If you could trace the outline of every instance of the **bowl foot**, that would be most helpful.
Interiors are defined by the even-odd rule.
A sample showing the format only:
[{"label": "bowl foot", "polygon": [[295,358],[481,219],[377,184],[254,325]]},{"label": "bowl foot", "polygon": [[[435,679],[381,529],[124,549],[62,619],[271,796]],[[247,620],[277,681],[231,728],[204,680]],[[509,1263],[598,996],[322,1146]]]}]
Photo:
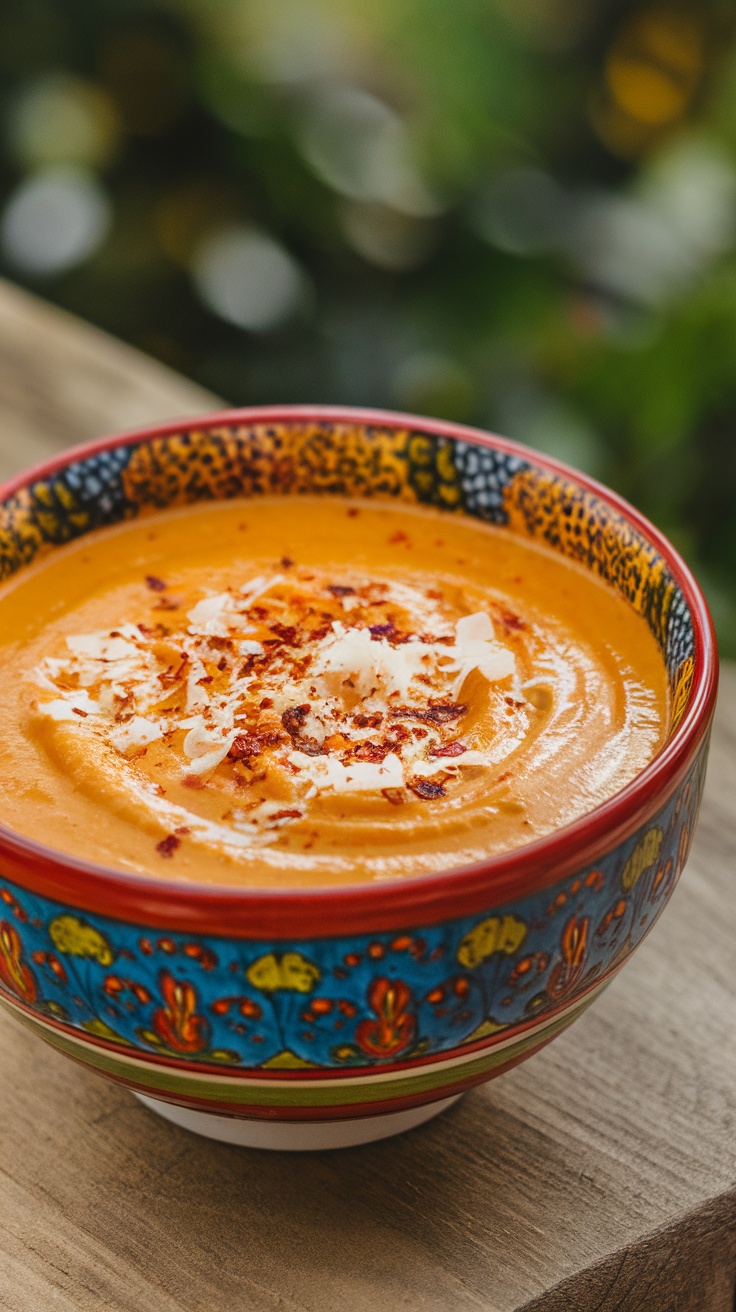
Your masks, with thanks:
[{"label": "bowl foot", "polygon": [[149,1109],[173,1123],[192,1132],[230,1144],[252,1148],[291,1151],[304,1151],[346,1148],[387,1138],[418,1126],[434,1117],[455,1103],[461,1095],[402,1111],[348,1120],[316,1122],[242,1119],[195,1110],[136,1093],[136,1097]]}]

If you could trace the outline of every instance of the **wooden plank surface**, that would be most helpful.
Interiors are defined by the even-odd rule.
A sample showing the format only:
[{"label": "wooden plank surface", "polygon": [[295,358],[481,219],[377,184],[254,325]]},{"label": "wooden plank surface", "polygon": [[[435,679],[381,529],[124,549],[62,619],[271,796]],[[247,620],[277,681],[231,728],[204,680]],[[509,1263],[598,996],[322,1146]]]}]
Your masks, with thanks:
[{"label": "wooden plank surface", "polygon": [[217,399],[200,387],[104,333],[0,280],[0,480],[72,444],[165,419],[212,409]]},{"label": "wooden plank surface", "polygon": [[[575,1026],[527,1064],[471,1093],[439,1120],[395,1140],[350,1151],[292,1156],[235,1149],[196,1138],[157,1119],[124,1091],[71,1064],[4,1016],[0,1016],[0,1308],[19,1312],[404,1312],[735,1312],[736,1262],[736,666],[724,673],[702,816],[689,866],[662,921],[621,975]],[[0,476],[72,441],[212,404],[200,389],[108,338],[0,283]]]}]

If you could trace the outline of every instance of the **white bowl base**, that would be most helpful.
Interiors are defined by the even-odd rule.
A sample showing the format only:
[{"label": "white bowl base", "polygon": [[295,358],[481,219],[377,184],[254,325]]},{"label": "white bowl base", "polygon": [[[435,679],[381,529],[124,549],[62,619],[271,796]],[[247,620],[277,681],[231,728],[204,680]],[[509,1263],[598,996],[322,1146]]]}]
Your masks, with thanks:
[{"label": "white bowl base", "polygon": [[195,1110],[137,1093],[136,1097],[152,1111],[178,1126],[200,1135],[234,1145],[252,1148],[288,1151],[303,1151],[345,1148],[380,1140],[416,1127],[436,1116],[456,1102],[461,1094],[422,1106],[397,1112],[345,1120],[321,1121],[290,1121],[243,1119]]}]

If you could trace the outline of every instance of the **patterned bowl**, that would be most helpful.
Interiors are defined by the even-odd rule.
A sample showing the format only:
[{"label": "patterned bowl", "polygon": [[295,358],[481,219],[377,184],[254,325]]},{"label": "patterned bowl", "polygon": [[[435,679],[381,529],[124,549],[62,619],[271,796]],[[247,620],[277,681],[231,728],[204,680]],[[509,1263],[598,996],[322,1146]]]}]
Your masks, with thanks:
[{"label": "patterned bowl", "polygon": [[199,499],[310,493],[389,498],[438,506],[537,538],[606,579],[646,620],[664,655],[672,688],[673,727],[665,747],[631,784],[590,813],[539,841],[470,867],[393,883],[304,890],[241,890],[161,882],[91,865],[0,828],[0,999],[22,1023],[58,1049],[126,1086],[168,1119],[213,1137],[247,1145],[297,1149],[340,1146],[383,1137],[427,1120],[471,1087],[516,1065],[568,1026],[619,970],[662,912],[687,858],[701,795],[717,681],[717,654],[708,610],[688,569],[663,536],[620,498],[589,479],[515,443],[455,425],[382,412],[290,407],[229,412],[100,441],[66,453],[0,488],[0,577],[7,578],[50,549],[100,526]]}]

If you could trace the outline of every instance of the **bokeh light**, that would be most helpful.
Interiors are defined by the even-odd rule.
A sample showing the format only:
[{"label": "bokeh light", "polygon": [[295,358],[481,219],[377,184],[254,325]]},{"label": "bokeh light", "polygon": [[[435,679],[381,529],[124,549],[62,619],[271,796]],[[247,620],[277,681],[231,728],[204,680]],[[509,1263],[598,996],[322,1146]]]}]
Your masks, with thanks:
[{"label": "bokeh light", "polygon": [[120,135],[120,126],[115,104],[102,88],[90,81],[62,72],[57,72],[23,86],[12,100],[5,121],[6,138],[11,156],[24,168],[35,168],[59,164],[99,167],[108,164],[117,152]]},{"label": "bokeh light", "polygon": [[380,203],[415,217],[431,217],[441,212],[443,206],[425,185],[414,160],[408,130],[397,114],[372,94],[352,86],[335,86],[327,89],[308,106],[300,132],[300,139],[304,156],[315,171],[331,188],[354,200]]},{"label": "bokeh light", "polygon": [[268,234],[241,226],[232,226],[216,230],[203,239],[192,259],[192,274],[195,285],[205,305],[222,318],[238,327],[256,333],[273,331],[291,318],[306,304],[308,286],[306,276],[291,255]]},{"label": "bokeh light", "polygon": [[344,203],[341,212],[343,229],[350,246],[365,259],[379,268],[397,272],[404,272],[418,268],[431,256],[438,239],[437,226],[433,221],[419,218],[375,201],[353,201]]},{"label": "bokeh light", "polygon": [[93,176],[80,170],[56,169],[39,173],[20,184],[5,206],[0,223],[0,241],[4,255],[12,267],[33,277],[46,277],[64,272],[87,260],[98,248],[106,236],[111,220],[111,208],[106,194]]}]

